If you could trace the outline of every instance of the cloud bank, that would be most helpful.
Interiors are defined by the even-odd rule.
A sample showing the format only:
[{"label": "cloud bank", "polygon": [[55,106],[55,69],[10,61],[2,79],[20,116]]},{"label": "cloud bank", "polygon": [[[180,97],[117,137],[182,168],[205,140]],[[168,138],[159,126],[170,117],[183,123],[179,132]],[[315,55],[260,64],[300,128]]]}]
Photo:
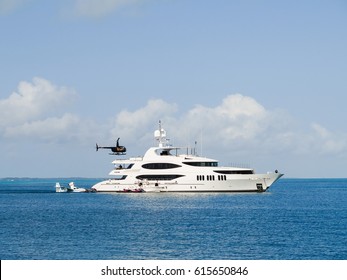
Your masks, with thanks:
[{"label": "cloud bank", "polygon": [[16,91],[11,94],[8,98],[0,101],[0,125],[3,126],[19,124],[28,121],[33,121],[49,114],[56,113],[57,109],[72,102],[76,95],[73,90],[63,87],[57,87],[50,82],[44,79],[36,77],[31,83],[24,81],[20,82]]},{"label": "cloud bank", "polygon": [[284,111],[278,110],[273,111],[268,110],[254,99],[238,93],[229,95],[216,107],[208,107],[201,105],[197,105],[181,115],[176,115],[178,104],[170,104],[162,100],[151,100],[144,107],[132,112],[122,111],[115,118],[112,131],[113,138],[122,135],[135,143],[139,139],[149,141],[153,138],[152,132],[156,127],[160,118],[169,135],[176,145],[192,145],[196,141],[202,141],[206,150],[219,150],[220,154],[227,153],[234,154],[242,151],[246,153],[267,154],[271,153],[301,156],[312,154],[338,156],[346,155],[347,149],[347,134],[342,132],[333,132],[316,123],[305,124],[305,130],[301,131],[294,118]]},{"label": "cloud bank", "polygon": [[46,79],[35,77],[32,82],[21,81],[16,89],[8,98],[0,100],[0,137],[13,140],[18,139],[34,139],[40,141],[66,141],[69,139],[84,139],[83,130],[87,129],[85,125],[92,126],[92,122],[82,122],[79,116],[70,113],[66,111],[77,98],[76,92],[72,89],[55,85]]},{"label": "cloud bank", "polygon": [[114,139],[121,137],[131,144],[137,143],[140,139],[152,144],[153,132],[157,127],[158,121],[162,120],[168,133],[176,145],[191,145],[196,141],[203,141],[205,148],[211,148],[217,144],[219,149],[232,151],[247,150],[262,152],[274,151],[280,153],[289,152],[299,155],[303,155],[312,153],[338,155],[345,154],[347,150],[347,134],[342,132],[332,132],[318,123],[306,124],[305,130],[301,130],[296,124],[293,117],[282,111],[272,111],[267,109],[253,98],[238,93],[226,96],[217,107],[209,107],[198,104],[185,112],[178,114],[179,105],[169,103],[161,99],[151,99],[143,107],[133,111],[123,110],[116,115],[110,123],[106,121],[102,124],[98,124],[91,119],[82,121],[81,117],[65,110],[76,100],[77,94],[73,89],[61,86],[57,86],[45,79],[36,77],[30,82],[24,81],[20,82],[16,91],[10,94],[8,98],[0,100],[0,137],[13,139],[25,137],[43,141],[67,141],[72,139],[79,141],[94,141],[96,135],[101,138]]},{"label": "cloud bank", "polygon": [[201,154],[219,159],[237,157],[251,159],[255,157],[272,159],[268,157],[295,161],[308,158],[327,158],[331,161],[337,158],[347,158],[347,133],[332,131],[318,123],[298,124],[297,120],[284,111],[278,110],[269,110],[253,98],[239,93],[227,95],[216,107],[210,107],[198,104],[184,112],[179,112],[179,104],[172,104],[160,99],[151,99],[142,107],[132,111],[124,110],[115,115],[112,120],[105,120],[101,124],[92,119],[88,120],[66,110],[76,100],[77,94],[73,89],[55,85],[51,82],[42,78],[34,78],[31,82],[23,81],[19,83],[17,90],[4,99],[0,100],[0,138],[3,144],[31,140],[38,145],[54,144],[81,145],[90,147],[98,139],[106,142],[113,141],[120,137],[123,144],[130,148],[134,155],[141,155],[146,148],[154,144],[153,132],[158,126],[160,119],[173,145],[187,147],[193,147],[196,140],[198,151],[203,145],[203,151],[212,151]]}]

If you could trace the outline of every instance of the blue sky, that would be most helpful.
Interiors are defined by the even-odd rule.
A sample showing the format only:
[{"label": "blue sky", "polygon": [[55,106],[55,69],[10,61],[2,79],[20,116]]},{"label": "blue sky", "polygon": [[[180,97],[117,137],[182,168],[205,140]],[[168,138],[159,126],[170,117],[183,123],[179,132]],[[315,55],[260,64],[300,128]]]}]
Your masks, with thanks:
[{"label": "blue sky", "polygon": [[197,141],[203,155],[220,160],[221,164],[244,163],[262,172],[278,169],[290,177],[346,177],[347,151],[346,107],[347,101],[347,3],[343,1],[286,1],[218,0],[214,1],[170,0],[74,0],[53,1],[33,0],[0,0],[0,141],[1,165],[0,176],[59,177],[71,176],[106,177],[111,167],[112,156],[94,150],[95,142],[112,145],[119,136],[122,145],[127,146],[129,156],[140,156],[153,142],[152,137],[160,119],[175,145],[183,146],[192,145]]}]

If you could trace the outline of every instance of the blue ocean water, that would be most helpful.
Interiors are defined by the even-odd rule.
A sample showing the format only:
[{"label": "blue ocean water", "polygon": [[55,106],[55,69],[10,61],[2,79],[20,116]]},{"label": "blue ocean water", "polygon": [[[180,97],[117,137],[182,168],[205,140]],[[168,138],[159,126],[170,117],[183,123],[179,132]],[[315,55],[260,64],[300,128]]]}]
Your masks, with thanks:
[{"label": "blue ocean water", "polygon": [[14,179],[0,179],[0,259],[103,259],[264,259],[268,260],[347,259],[347,179],[281,179],[265,193],[168,194],[162,193],[128,193],[116,194],[94,193],[55,193],[54,185],[57,180],[64,185],[73,180],[77,186],[89,188],[100,179]]}]

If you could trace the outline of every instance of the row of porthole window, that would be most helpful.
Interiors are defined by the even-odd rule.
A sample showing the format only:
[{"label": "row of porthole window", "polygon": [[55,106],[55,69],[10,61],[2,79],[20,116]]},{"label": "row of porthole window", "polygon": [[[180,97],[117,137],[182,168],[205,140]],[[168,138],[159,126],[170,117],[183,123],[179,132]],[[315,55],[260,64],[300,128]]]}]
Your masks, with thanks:
[{"label": "row of porthole window", "polygon": [[[215,175],[206,175],[206,180],[209,181],[214,181],[215,179]],[[205,175],[197,175],[197,181],[204,181],[205,179]],[[219,181],[225,181],[226,179],[226,175],[218,175],[218,177],[217,177]]]}]

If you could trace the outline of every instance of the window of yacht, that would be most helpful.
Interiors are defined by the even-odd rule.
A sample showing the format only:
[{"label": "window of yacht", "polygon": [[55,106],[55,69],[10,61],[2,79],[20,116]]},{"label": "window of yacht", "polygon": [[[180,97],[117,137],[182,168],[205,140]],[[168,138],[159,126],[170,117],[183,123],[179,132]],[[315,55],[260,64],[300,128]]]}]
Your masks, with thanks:
[{"label": "window of yacht", "polygon": [[170,163],[146,163],[148,164],[143,164],[142,167],[146,169],[169,169],[181,167],[181,166],[176,164]]},{"label": "window of yacht", "polygon": [[120,175],[116,176],[113,178],[111,179],[116,180],[122,180],[126,179],[127,175]]},{"label": "window of yacht", "polygon": [[173,150],[176,150],[176,156],[177,154],[177,149],[175,148],[171,148],[172,147],[168,148],[165,148],[157,149],[156,152],[158,155],[163,156],[171,156],[174,155],[170,152]]},{"label": "window of yacht", "polygon": [[218,167],[218,162],[183,162],[184,164],[192,166],[205,167]]},{"label": "window of yacht", "polygon": [[226,175],[218,175],[218,180],[221,181],[225,181],[226,179]]},{"label": "window of yacht", "polygon": [[115,167],[115,169],[119,170],[122,169],[131,169],[134,164],[133,163],[131,164],[120,164]]},{"label": "window of yacht", "polygon": [[254,171],[252,170],[219,170],[217,171],[213,171],[220,174],[254,174]]},{"label": "window of yacht", "polygon": [[197,180],[200,181],[204,181],[205,180],[205,176],[203,175],[197,175]]},{"label": "window of yacht", "polygon": [[135,178],[141,180],[158,181],[168,181],[176,179],[184,176],[185,175],[171,174],[150,174],[146,175],[140,175]]}]

